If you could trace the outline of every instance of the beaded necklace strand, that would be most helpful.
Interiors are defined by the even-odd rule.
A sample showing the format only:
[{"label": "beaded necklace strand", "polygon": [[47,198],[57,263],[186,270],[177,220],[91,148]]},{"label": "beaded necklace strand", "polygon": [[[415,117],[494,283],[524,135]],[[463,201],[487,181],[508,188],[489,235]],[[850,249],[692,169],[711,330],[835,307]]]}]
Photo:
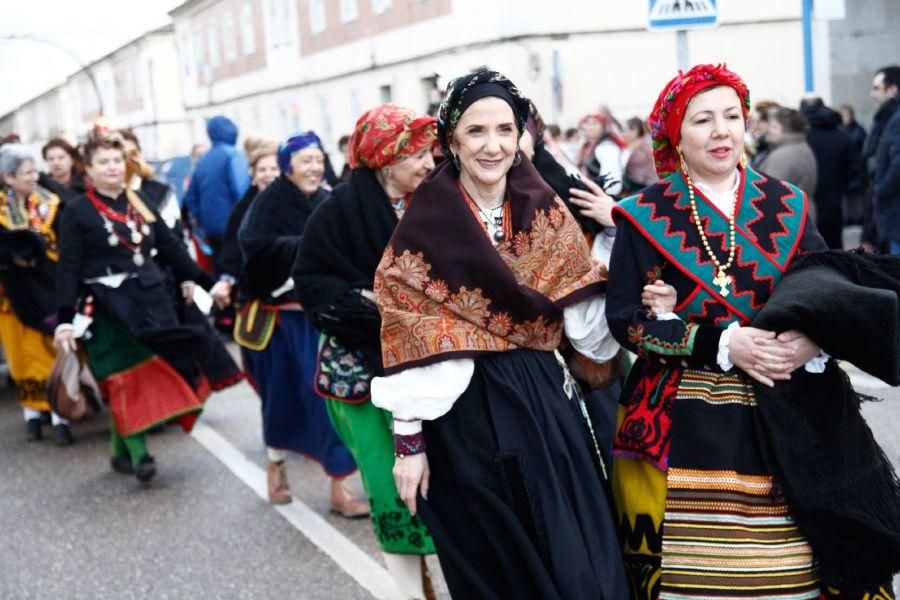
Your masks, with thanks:
[{"label": "beaded necklace strand", "polygon": [[700,238],[707,254],[716,267],[716,275],[711,282],[719,288],[719,293],[726,298],[730,293],[728,287],[732,282],[732,277],[725,272],[734,264],[736,245],[735,240],[736,236],[735,213],[739,190],[735,192],[731,213],[729,217],[729,252],[727,261],[723,266],[714,253],[702,225],[699,214],[695,197],[694,186],[682,156],[681,158],[682,170],[688,186],[688,191],[693,218]]}]

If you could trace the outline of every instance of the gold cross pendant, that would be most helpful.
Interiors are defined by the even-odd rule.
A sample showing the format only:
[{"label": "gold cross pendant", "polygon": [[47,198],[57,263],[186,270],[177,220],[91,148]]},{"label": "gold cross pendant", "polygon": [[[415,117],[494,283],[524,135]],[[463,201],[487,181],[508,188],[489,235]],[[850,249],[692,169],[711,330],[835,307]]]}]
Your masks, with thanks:
[{"label": "gold cross pendant", "polygon": [[719,292],[723,297],[727,297],[729,294],[728,286],[731,282],[731,276],[727,275],[724,269],[719,268],[716,276],[713,280],[713,284],[720,288]]}]

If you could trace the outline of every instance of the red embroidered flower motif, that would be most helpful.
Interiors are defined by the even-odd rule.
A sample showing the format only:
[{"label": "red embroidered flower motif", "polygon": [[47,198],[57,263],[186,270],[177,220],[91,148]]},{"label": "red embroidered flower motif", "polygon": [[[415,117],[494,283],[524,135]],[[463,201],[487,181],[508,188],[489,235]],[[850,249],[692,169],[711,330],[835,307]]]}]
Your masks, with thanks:
[{"label": "red embroidered flower motif", "polygon": [[504,337],[508,334],[513,325],[513,322],[510,316],[505,312],[492,314],[488,326],[488,331],[497,336]]},{"label": "red embroidered flower motif", "polygon": [[531,248],[531,237],[524,231],[519,231],[514,237],[513,242],[513,246],[516,256],[523,256],[529,253]]},{"label": "red embroidered flower motif", "polygon": [[452,336],[447,335],[443,335],[439,337],[437,345],[438,349],[442,352],[451,351],[456,349],[456,345]]},{"label": "red embroidered flower motif", "polygon": [[452,295],[449,301],[444,305],[446,309],[466,320],[479,326],[483,326],[484,321],[490,314],[488,307],[490,300],[485,299],[482,295],[482,290],[479,288],[469,291],[464,285],[457,293]]},{"label": "red embroidered flower motif", "polygon": [[449,287],[447,285],[443,280],[436,279],[429,282],[425,289],[425,294],[434,301],[440,303],[446,300],[450,293]]},{"label": "red embroidered flower motif", "polygon": [[407,249],[401,256],[394,259],[393,264],[387,271],[386,275],[394,278],[412,288],[421,292],[425,284],[429,279],[428,274],[431,268],[430,264],[426,263],[422,252],[412,254]]}]

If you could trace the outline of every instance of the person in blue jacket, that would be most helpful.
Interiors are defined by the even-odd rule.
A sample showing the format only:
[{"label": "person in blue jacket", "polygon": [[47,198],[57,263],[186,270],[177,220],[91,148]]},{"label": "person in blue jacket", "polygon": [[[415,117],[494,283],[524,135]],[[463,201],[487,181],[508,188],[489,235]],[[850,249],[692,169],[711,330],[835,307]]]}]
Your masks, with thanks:
[{"label": "person in blue jacket", "polygon": [[194,223],[201,229],[200,233],[215,254],[221,246],[229,214],[233,206],[240,200],[250,184],[246,156],[235,146],[238,136],[238,130],[234,122],[224,116],[215,116],[208,121],[207,130],[211,143],[211,148],[197,164],[184,199],[184,206],[192,215]]}]

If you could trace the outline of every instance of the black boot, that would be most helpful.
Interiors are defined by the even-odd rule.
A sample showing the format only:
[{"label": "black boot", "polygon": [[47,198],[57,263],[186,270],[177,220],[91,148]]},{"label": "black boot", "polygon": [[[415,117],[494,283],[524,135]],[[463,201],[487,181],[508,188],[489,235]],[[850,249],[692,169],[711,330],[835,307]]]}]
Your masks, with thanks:
[{"label": "black boot", "polygon": [[26,440],[30,442],[35,441],[43,440],[41,418],[34,418],[26,420]]},{"label": "black boot", "polygon": [[134,473],[134,469],[131,463],[131,460],[127,452],[117,457],[112,457],[110,461],[112,470],[117,473],[122,474],[127,474],[129,475]]},{"label": "black boot", "polygon": [[54,426],[54,440],[57,446],[68,446],[73,445],[75,441],[68,424],[61,423]]},{"label": "black boot", "polygon": [[156,467],[154,458],[149,455],[145,455],[140,461],[135,469],[135,474],[137,479],[142,482],[146,482],[152,479],[156,473]]}]

